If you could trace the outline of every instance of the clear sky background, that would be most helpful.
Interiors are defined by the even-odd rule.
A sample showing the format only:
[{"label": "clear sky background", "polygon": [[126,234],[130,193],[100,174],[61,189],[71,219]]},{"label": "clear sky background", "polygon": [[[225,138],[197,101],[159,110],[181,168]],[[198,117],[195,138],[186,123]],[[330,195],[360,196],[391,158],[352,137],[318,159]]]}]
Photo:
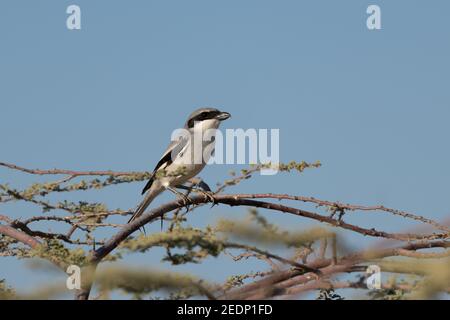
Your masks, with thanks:
[{"label": "clear sky background", "polygon": [[[406,210],[438,220],[449,218],[450,108],[450,27],[448,21],[450,1],[363,1],[359,0],[333,1],[192,0],[188,1],[37,1],[3,0],[0,5],[0,123],[1,137],[0,160],[32,168],[65,168],[77,170],[151,170],[168,143],[172,130],[182,126],[187,116],[194,109],[203,106],[214,106],[229,112],[234,116],[224,124],[224,128],[280,128],[280,160],[322,161],[324,167],[301,174],[260,176],[228,191],[288,193],[366,205],[379,204]],[[76,199],[107,202],[110,208],[135,206],[141,199],[140,192],[143,182],[89,194],[76,194]],[[49,276],[29,269],[24,261],[1,258],[0,276],[19,289],[36,286]],[[243,266],[221,257],[205,264],[179,267],[214,281],[221,281],[232,272],[244,272]],[[344,217],[350,222],[391,231],[405,230],[415,224],[371,213],[360,213]],[[210,211],[205,209],[189,218],[190,225],[202,226],[222,216],[239,218],[245,213],[244,209],[219,206]],[[9,182],[16,187],[24,187],[40,179],[0,168],[0,183]],[[270,220],[297,230],[310,227],[311,221],[262,211]],[[211,185],[226,178],[228,171],[242,166],[217,165],[207,167],[201,175]],[[71,4],[80,5],[82,14],[82,30],[71,31],[66,28],[66,7]],[[368,4],[379,4],[382,14],[382,30],[369,31],[366,26]],[[149,254],[129,256],[133,264],[163,268],[158,249]],[[2,204],[0,212],[15,217],[26,217],[38,211],[22,204]],[[346,244],[354,248],[373,240],[347,234]],[[247,270],[259,267],[257,262],[248,263]],[[174,197],[166,194],[154,204]]]}]

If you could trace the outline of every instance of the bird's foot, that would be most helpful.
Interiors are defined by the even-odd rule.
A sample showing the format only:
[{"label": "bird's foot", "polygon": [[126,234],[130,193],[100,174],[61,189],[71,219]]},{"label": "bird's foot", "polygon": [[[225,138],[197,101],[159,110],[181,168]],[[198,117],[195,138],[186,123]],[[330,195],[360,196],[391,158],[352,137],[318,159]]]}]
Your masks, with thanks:
[{"label": "bird's foot", "polygon": [[188,212],[190,208],[189,207],[192,203],[191,199],[184,194],[171,187],[166,187],[169,191],[173,192],[183,203],[183,207],[186,207],[186,212]]},{"label": "bird's foot", "polygon": [[178,196],[183,203],[183,205],[186,209],[186,213],[187,212],[190,210],[190,206],[192,203],[191,199],[189,197],[182,193],[179,193]]},{"label": "bird's foot", "polygon": [[217,199],[216,201],[215,194],[211,191],[207,191],[200,189],[194,189],[194,192],[196,192],[202,195],[210,202],[212,202],[212,204],[211,208],[218,204]]},{"label": "bird's foot", "polygon": [[192,186],[186,187],[188,186],[180,185],[175,188],[186,190],[190,191],[188,192],[193,192],[198,193],[204,196],[208,201],[213,203],[211,207],[211,208],[218,204],[217,200],[215,199],[215,195],[211,190],[207,184],[202,181],[201,179],[199,183],[197,183],[197,187]]}]

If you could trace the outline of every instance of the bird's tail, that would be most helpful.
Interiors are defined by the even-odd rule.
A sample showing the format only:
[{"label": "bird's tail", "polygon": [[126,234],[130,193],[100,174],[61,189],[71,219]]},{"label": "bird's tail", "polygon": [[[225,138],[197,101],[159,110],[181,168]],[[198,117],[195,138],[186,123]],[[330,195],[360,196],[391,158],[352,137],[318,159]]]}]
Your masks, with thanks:
[{"label": "bird's tail", "polygon": [[128,222],[129,223],[133,221],[143,214],[146,209],[150,204],[164,189],[159,187],[153,186],[152,186],[145,196],[144,200],[141,202],[131,217]]}]

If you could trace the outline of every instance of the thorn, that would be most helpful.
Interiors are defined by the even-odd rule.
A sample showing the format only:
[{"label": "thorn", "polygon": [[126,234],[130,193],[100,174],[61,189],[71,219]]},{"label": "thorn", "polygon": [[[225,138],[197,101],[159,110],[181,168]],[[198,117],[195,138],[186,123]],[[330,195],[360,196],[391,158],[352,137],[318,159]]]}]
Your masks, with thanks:
[{"label": "thorn", "polygon": [[143,225],[142,227],[138,229],[145,234],[143,235],[146,236],[146,233],[145,228]]}]

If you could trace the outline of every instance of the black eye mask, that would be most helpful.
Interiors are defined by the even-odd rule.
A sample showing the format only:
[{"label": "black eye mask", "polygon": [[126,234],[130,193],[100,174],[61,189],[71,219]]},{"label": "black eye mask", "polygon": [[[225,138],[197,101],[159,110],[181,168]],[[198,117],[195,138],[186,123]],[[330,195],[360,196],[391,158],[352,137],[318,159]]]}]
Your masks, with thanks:
[{"label": "black eye mask", "polygon": [[193,127],[195,122],[197,121],[201,121],[209,119],[212,119],[220,113],[221,112],[212,111],[210,112],[203,112],[191,119],[188,123],[188,128],[192,128]]}]

